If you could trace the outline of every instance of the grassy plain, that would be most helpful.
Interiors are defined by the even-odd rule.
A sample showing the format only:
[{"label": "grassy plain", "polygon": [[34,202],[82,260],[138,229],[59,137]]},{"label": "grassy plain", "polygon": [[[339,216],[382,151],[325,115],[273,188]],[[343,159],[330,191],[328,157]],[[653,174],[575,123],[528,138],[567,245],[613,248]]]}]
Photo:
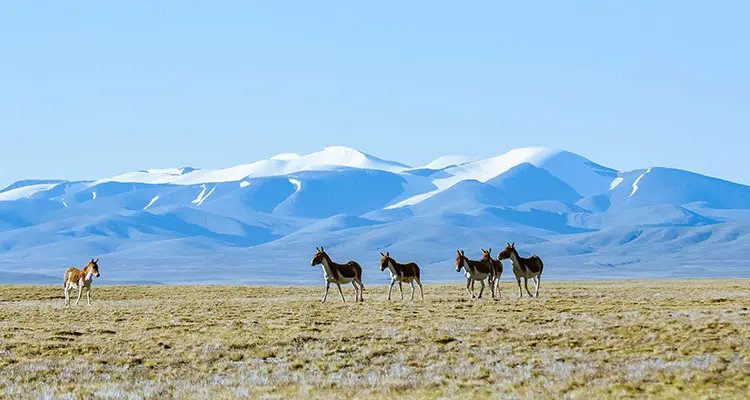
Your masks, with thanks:
[{"label": "grassy plain", "polygon": [[0,398],[293,398],[378,398],[395,395],[406,398],[631,398],[743,398],[750,390],[750,280],[683,281],[542,283],[541,298],[519,298],[514,282],[503,281],[501,300],[470,300],[460,284],[425,285],[426,301],[385,301],[386,287],[367,286],[364,303],[354,303],[352,286],[346,287],[347,304],[343,306],[334,286],[326,304],[319,304],[323,287],[180,286],[96,286],[92,290],[93,304],[63,308],[62,287],[0,286]]}]

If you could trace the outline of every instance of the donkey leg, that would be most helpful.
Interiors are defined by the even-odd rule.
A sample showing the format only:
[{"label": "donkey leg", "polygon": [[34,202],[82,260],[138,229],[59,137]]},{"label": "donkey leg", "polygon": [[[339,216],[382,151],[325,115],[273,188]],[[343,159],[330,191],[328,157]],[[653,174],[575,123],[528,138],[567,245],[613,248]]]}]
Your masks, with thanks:
[{"label": "donkey leg", "polygon": [[410,301],[413,301],[414,299],[415,286],[415,282],[413,280],[411,283],[411,297]]},{"label": "donkey leg", "polygon": [[524,278],[524,282],[525,288],[529,296],[529,297],[533,297],[533,296],[530,291],[528,287],[528,278]]},{"label": "donkey leg", "polygon": [[321,303],[325,303],[326,300],[329,292],[331,282],[326,282],[326,284],[324,296],[321,302]]},{"label": "donkey leg", "polygon": [[69,306],[70,304],[70,288],[66,285],[64,289],[65,301],[65,306]]},{"label": "donkey leg", "polygon": [[398,283],[401,296],[401,300],[404,300],[402,285],[402,283],[400,280]]},{"label": "donkey leg", "polygon": [[336,282],[337,286],[341,296],[343,304],[344,303],[346,303],[340,283]]},{"label": "donkey leg", "polygon": [[395,286],[396,280],[394,279],[393,278],[389,286],[388,295],[388,300],[391,300],[391,295],[394,284]]},{"label": "donkey leg", "polygon": [[423,288],[420,280],[418,279],[416,279],[417,284],[418,284],[420,289],[421,299],[424,300]]},{"label": "donkey leg", "polygon": [[78,292],[77,301],[76,299],[75,305],[77,306],[79,303],[82,296],[83,287],[82,286],[84,285],[79,285]]},{"label": "donkey leg", "polygon": [[473,299],[475,297],[471,288],[473,281],[472,279],[468,278],[467,279],[466,290],[470,295]]},{"label": "donkey leg", "polygon": [[517,281],[519,290],[519,297],[523,297],[523,292],[521,286],[521,281],[520,277],[517,277]]},{"label": "donkey leg", "polygon": [[90,288],[90,286],[88,286],[86,291],[87,301],[87,305],[90,306],[91,306]]},{"label": "donkey leg", "polygon": [[485,290],[485,285],[484,280],[480,280],[481,287],[480,292],[478,298],[481,298],[483,293],[484,288]]},{"label": "donkey leg", "polygon": [[538,297],[539,293],[540,284],[541,280],[541,276],[540,274],[537,278],[536,283],[536,290],[535,297]]},{"label": "donkey leg", "polygon": [[356,303],[359,299],[358,292],[358,288],[354,281],[351,282],[351,283],[354,289],[355,301]]},{"label": "donkey leg", "polygon": [[364,300],[363,298],[364,286],[360,279],[357,279],[355,280],[359,289],[359,301],[363,302]]}]

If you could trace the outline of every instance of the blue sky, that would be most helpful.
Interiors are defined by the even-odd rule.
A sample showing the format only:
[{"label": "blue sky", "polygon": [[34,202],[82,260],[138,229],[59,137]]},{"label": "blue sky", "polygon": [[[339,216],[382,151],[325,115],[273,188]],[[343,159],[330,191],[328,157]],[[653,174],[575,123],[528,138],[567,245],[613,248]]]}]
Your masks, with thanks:
[{"label": "blue sky", "polygon": [[431,1],[329,2],[204,2],[198,5],[182,1],[78,2],[6,2],[0,11],[0,186],[24,178],[98,178],[136,169],[185,166],[222,167],[249,162],[281,152],[310,152],[329,145],[348,145],[379,156],[417,165],[444,154],[496,155],[516,147],[534,145],[564,148],[620,170],[656,165],[683,168],[749,184],[750,115],[750,3],[743,1],[611,1],[445,2]]}]

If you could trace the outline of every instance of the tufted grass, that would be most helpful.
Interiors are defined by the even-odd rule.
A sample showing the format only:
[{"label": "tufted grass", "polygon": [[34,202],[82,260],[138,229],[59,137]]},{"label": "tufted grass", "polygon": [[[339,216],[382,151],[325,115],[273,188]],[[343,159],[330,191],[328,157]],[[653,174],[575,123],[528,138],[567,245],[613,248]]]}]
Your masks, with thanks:
[{"label": "tufted grass", "polygon": [[541,397],[576,398],[657,397],[698,398],[743,398],[750,390],[750,280],[677,281],[543,283],[540,299],[519,298],[514,282],[502,282],[502,300],[469,300],[461,284],[425,285],[426,301],[385,301],[386,287],[367,286],[364,304],[354,304],[352,286],[346,287],[347,305],[342,305],[334,286],[326,304],[319,304],[323,286],[307,287],[187,286],[93,286],[93,306],[63,307],[62,288],[45,286],[0,286],[0,398],[264,398],[381,397],[428,398],[528,398]]}]

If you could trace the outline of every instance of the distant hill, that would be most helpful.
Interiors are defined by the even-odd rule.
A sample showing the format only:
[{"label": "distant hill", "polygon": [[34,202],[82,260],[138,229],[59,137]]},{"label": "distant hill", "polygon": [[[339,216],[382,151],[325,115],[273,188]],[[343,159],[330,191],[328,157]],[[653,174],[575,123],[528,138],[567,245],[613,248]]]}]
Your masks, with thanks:
[{"label": "distant hill", "polygon": [[319,283],[320,270],[309,265],[316,246],[325,246],[335,261],[357,260],[364,266],[366,282],[385,282],[388,277],[377,269],[379,251],[388,251],[399,260],[419,262],[425,281],[460,279],[452,262],[458,248],[478,259],[480,248],[492,248],[496,254],[507,241],[514,241],[523,254],[537,253],[544,258],[547,279],[579,279],[749,276],[750,187],[686,171],[656,167],[620,172],[573,153],[545,148],[523,148],[485,159],[456,155],[441,157],[421,168],[386,160],[350,148],[335,146],[308,155],[287,154],[224,169],[210,170],[188,167],[143,170],[83,181],[47,180],[22,180],[0,190],[0,283],[57,283],[66,267],[83,263],[92,256],[101,258],[103,283],[151,282],[170,283],[212,282]]}]

